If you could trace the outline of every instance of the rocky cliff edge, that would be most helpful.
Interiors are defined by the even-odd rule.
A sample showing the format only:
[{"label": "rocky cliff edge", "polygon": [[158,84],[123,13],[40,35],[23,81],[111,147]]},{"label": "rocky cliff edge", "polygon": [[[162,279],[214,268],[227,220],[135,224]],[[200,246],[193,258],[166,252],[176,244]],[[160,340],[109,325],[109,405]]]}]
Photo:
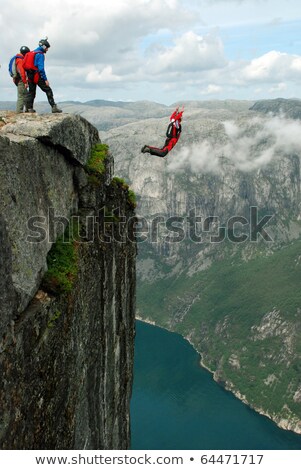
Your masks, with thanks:
[{"label": "rocky cliff edge", "polygon": [[[127,186],[112,177],[113,160],[108,151],[102,148],[98,169],[89,166],[92,149],[100,146],[97,130],[83,118],[73,115],[18,115],[2,112],[0,118],[0,368],[1,377],[0,404],[0,449],[116,449],[129,447],[129,404],[132,380],[134,325],[136,247],[131,232],[131,221],[135,218]],[[113,236],[117,224],[118,240]],[[127,223],[118,224],[120,218]]]}]

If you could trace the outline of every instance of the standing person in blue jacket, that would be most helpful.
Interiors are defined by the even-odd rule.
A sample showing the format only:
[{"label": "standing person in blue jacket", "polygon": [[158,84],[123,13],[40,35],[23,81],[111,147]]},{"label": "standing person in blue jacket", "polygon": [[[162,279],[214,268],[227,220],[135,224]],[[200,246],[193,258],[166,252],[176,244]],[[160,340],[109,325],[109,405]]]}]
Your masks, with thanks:
[{"label": "standing person in blue jacket", "polygon": [[39,47],[26,55],[26,60],[24,63],[24,68],[27,73],[29,89],[28,95],[28,99],[27,104],[28,112],[35,112],[33,108],[34,100],[36,96],[36,90],[37,84],[41,90],[46,93],[48,101],[52,109],[52,113],[61,113],[62,110],[58,108],[54,100],[53,94],[52,90],[49,85],[44,66],[45,59],[45,55],[50,47],[50,45],[47,38],[39,40]]}]

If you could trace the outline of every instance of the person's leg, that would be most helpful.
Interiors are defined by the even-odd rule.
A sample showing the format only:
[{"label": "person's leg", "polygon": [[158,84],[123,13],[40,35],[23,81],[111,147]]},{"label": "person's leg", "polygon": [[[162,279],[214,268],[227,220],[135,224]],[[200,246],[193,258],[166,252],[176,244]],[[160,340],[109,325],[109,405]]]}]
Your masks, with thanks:
[{"label": "person's leg", "polygon": [[28,112],[34,112],[33,107],[34,102],[36,95],[36,85],[33,80],[34,80],[34,73],[30,71],[27,72],[28,78],[29,92],[28,90],[25,106]]},{"label": "person's leg", "polygon": [[37,84],[42,91],[45,92],[49,103],[51,107],[55,105],[55,103],[52,90],[50,87],[51,86],[46,85],[46,81],[40,78],[39,79]]},{"label": "person's leg", "polygon": [[23,112],[24,100],[23,89],[24,91],[24,85],[21,79],[16,83],[17,87],[17,98],[16,111],[17,113],[21,113]]},{"label": "person's leg", "polygon": [[166,139],[165,144],[166,145],[162,148],[161,149],[159,148],[148,146],[147,147],[148,150],[145,150],[144,153],[147,151],[148,152],[152,155],[155,155],[163,158],[164,157],[168,154],[170,150],[174,147],[177,142],[178,139],[174,138],[170,139]]},{"label": "person's leg", "polygon": [[20,98],[20,111],[18,111],[22,113],[24,111],[24,107],[27,108],[27,89],[21,79],[20,82],[18,85],[18,91]]},{"label": "person's leg", "polygon": [[52,112],[57,113],[61,113],[62,111],[57,106],[54,100],[53,93],[51,87],[48,85],[46,83],[43,79],[39,78],[39,80],[37,84],[41,89],[41,90],[45,92],[49,103],[52,108]]},{"label": "person's leg", "polygon": [[142,153],[150,153],[151,155],[155,155],[161,157],[165,157],[167,154],[169,150],[168,149],[168,144],[170,141],[170,139],[168,137],[165,141],[164,147],[160,148],[144,145],[141,150]]},{"label": "person's leg", "polygon": [[167,155],[168,151],[167,147],[164,147],[161,149],[154,147],[150,147],[149,145],[149,152],[152,156],[153,155],[164,158]]}]

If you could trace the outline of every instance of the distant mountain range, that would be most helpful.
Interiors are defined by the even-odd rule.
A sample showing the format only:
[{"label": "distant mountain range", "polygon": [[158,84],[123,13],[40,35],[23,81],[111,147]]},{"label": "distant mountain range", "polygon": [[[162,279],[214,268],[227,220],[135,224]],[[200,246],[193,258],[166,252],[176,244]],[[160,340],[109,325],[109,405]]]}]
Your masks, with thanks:
[{"label": "distant mountain range", "polygon": [[257,112],[262,112],[268,114],[275,115],[284,114],[286,117],[294,119],[301,119],[301,100],[293,99],[283,99],[279,98],[274,100],[265,100],[257,101],[250,109]]},{"label": "distant mountain range", "polygon": [[[100,130],[104,131],[143,119],[168,117],[176,106],[184,106],[189,113],[194,110],[217,110],[222,109],[235,112],[239,112],[247,109],[255,103],[251,101],[238,101],[234,100],[218,101],[186,101],[169,105],[169,106],[149,101],[126,102],[122,101],[93,100],[82,103],[77,101],[71,101],[61,102],[60,105],[64,112],[75,114],[80,114],[96,126]],[[40,113],[46,113],[50,112],[50,108],[47,102],[36,102],[35,109]],[[0,109],[15,110],[15,102],[0,102]]]},{"label": "distant mountain range", "polygon": [[[214,100],[202,101],[192,100],[166,105],[145,100],[135,102],[117,101],[113,101],[98,99],[85,102],[73,101],[60,102],[60,106],[64,112],[78,114],[80,114],[95,125],[98,129],[103,131],[143,119],[166,117],[174,110],[176,106],[185,106],[186,112],[190,112],[198,110],[208,110],[215,111],[222,110],[234,113],[250,110],[257,112],[278,115],[283,112],[287,117],[295,119],[301,119],[301,100],[295,99],[279,99],[254,101],[228,100]],[[46,113],[50,112],[50,108],[47,102],[36,102],[35,107],[38,113]],[[0,110],[15,110],[15,102],[11,101],[0,101]]]}]

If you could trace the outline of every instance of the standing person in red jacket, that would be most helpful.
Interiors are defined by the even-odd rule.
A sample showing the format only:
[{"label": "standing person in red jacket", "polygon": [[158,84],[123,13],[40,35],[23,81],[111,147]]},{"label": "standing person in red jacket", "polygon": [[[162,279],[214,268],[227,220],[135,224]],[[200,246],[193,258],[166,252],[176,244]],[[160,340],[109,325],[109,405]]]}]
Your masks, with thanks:
[{"label": "standing person in red jacket", "polygon": [[49,49],[50,45],[47,38],[39,40],[39,47],[32,51],[28,54],[24,63],[24,67],[27,73],[28,81],[29,85],[28,102],[28,112],[36,112],[33,108],[33,104],[36,96],[36,90],[37,84],[41,90],[46,93],[47,98],[50,105],[52,109],[52,113],[62,113],[62,110],[58,108],[58,107],[54,100],[53,92],[50,86],[46,75],[44,63],[45,63],[45,55]]},{"label": "standing person in red jacket", "polygon": [[181,131],[182,130],[181,125],[182,116],[184,111],[179,112],[179,108],[177,108],[170,117],[170,122],[167,129],[166,134],[166,138],[164,146],[160,148],[144,145],[141,150],[142,153],[150,153],[151,155],[155,155],[162,158],[166,156],[171,149],[175,146],[178,141],[180,137]]},{"label": "standing person in red jacket", "polygon": [[27,47],[23,45],[20,49],[20,53],[15,55],[15,60],[12,66],[12,73],[13,81],[18,89],[18,95],[16,109],[16,113],[22,113],[25,106],[25,111],[27,111],[27,102],[28,90],[27,92],[28,84],[27,79],[25,71],[23,67],[23,62],[26,55],[31,50]]}]

